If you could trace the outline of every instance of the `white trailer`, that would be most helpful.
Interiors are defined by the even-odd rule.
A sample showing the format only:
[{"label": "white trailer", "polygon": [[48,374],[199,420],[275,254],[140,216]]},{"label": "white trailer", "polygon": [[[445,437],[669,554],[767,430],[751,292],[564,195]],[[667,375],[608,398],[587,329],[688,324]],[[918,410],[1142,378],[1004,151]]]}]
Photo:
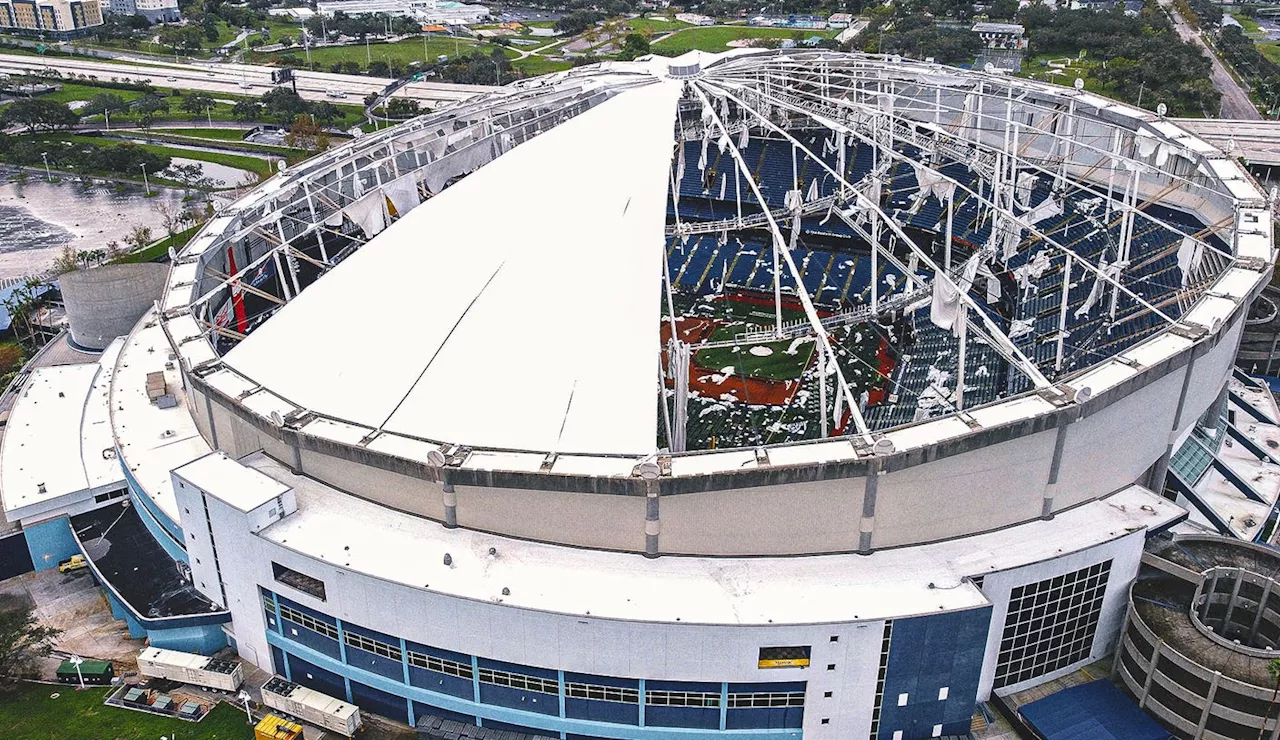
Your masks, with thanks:
[{"label": "white trailer", "polygon": [[156,648],[147,648],[140,653],[138,660],[140,673],[145,676],[170,680],[228,692],[237,690],[243,681],[243,668],[239,663],[194,654]]},{"label": "white trailer", "polygon": [[351,737],[361,728],[362,722],[358,707],[327,695],[274,676],[262,688],[262,701],[269,707],[321,728]]}]

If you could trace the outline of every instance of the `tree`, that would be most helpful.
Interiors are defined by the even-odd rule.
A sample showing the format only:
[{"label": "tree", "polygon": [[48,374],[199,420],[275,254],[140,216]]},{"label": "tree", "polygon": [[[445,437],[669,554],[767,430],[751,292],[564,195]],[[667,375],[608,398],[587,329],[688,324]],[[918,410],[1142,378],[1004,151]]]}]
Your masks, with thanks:
[{"label": "tree", "polygon": [[93,115],[108,114],[124,110],[128,107],[125,101],[118,95],[111,93],[100,93],[93,96],[80,111],[84,115]]},{"label": "tree", "polygon": [[47,131],[68,128],[79,122],[79,116],[65,104],[45,99],[35,98],[16,100],[4,109],[3,116],[0,117],[4,124],[25,126],[32,131]]},{"label": "tree", "polygon": [[147,247],[153,240],[152,229],[147,226],[138,224],[133,226],[128,234],[124,237],[124,241],[132,247],[134,251],[139,251]]},{"label": "tree", "polygon": [[309,104],[296,93],[289,89],[281,87],[270,90],[261,96],[260,101],[267,114],[272,116],[283,122],[292,122],[299,114],[309,113]]},{"label": "tree", "polygon": [[394,98],[388,104],[386,108],[386,113],[389,117],[398,118],[410,118],[417,115],[420,107],[418,101],[405,98]]},{"label": "tree", "polygon": [[172,206],[166,202],[161,202],[156,206],[156,210],[160,216],[163,225],[166,231],[170,243],[172,243],[174,235],[177,231],[182,219],[181,211],[178,207]]},{"label": "tree", "polygon": [[198,93],[192,93],[185,96],[181,103],[181,108],[185,111],[194,114],[200,114],[204,112],[215,105],[214,99],[210,96]]},{"label": "tree", "polygon": [[625,38],[622,47],[618,56],[619,60],[631,60],[650,53],[650,44],[643,35],[636,33],[630,33]]},{"label": "tree", "polygon": [[[34,316],[40,302],[39,291],[42,284],[39,279],[29,276],[24,279],[22,283],[14,287],[10,297],[3,301],[3,305],[10,315],[12,324],[16,327],[22,327],[25,331],[28,346],[34,349],[35,345],[35,329]],[[3,674],[3,663],[0,661],[0,674]],[[3,643],[0,641],[0,653],[3,653]]]},{"label": "tree", "polygon": [[12,677],[29,676],[35,672],[37,659],[50,656],[54,640],[61,634],[61,630],[40,624],[31,605],[23,604],[11,598],[0,606],[0,674]]},{"label": "tree", "polygon": [[156,95],[146,95],[133,102],[132,107],[133,112],[139,114],[138,124],[144,128],[149,127],[161,113],[169,112],[170,100]]},{"label": "tree", "polygon": [[325,136],[322,127],[318,125],[312,116],[305,114],[299,114],[293,121],[285,138],[285,142],[287,146],[309,150],[316,150],[322,148],[319,146],[321,137]]},{"label": "tree", "polygon": [[262,104],[257,101],[251,100],[239,100],[233,105],[232,110],[233,117],[241,121],[252,121],[258,119],[264,110]]},{"label": "tree", "polygon": [[1267,669],[1269,676],[1273,682],[1274,687],[1268,708],[1261,722],[1258,736],[1258,740],[1262,740],[1266,732],[1266,726],[1267,720],[1271,715],[1277,702],[1277,698],[1280,697],[1280,659],[1271,659],[1267,665]]}]

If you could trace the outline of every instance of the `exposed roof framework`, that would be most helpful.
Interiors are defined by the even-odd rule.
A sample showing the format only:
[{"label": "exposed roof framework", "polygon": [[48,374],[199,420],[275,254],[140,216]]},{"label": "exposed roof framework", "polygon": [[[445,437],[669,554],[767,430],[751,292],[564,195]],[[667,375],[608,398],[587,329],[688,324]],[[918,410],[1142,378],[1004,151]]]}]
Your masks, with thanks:
[{"label": "exposed roof framework", "polygon": [[[621,117],[609,133],[615,151],[646,142],[669,141],[664,189],[676,190],[686,141],[716,146],[735,163],[737,214],[712,220],[684,217],[676,201],[674,221],[640,233],[640,243],[732,232],[765,233],[773,255],[774,325],[763,336],[808,338],[818,344],[823,436],[838,427],[841,407],[851,412],[854,448],[872,453],[885,428],[867,421],[830,342],[830,329],[890,312],[928,312],[929,295],[947,292],[958,303],[959,377],[943,401],[950,412],[965,410],[965,350],[968,334],[1000,355],[1031,389],[1069,400],[1072,382],[1098,353],[1069,343],[1067,291],[1081,280],[1093,285],[1113,323],[1122,304],[1158,323],[1147,337],[1170,329],[1192,338],[1211,330],[1193,310],[1230,265],[1266,259],[1258,246],[1240,250],[1241,218],[1265,207],[1264,196],[1221,153],[1161,118],[1084,92],[887,58],[815,52],[785,54],[746,52],[602,65],[536,80],[361,139],[278,176],[224,213],[183,254],[162,308],[174,346],[200,342],[191,369],[207,378],[235,377],[238,397],[277,410],[276,423],[300,427],[319,421],[351,429],[342,436],[367,447],[393,437],[451,449],[491,448],[625,456],[640,462],[652,456],[654,415],[660,416],[673,451],[679,452],[686,414],[680,387],[655,409],[651,402],[660,380],[674,381],[688,365],[636,372],[620,395],[633,410],[619,417],[614,399],[579,409],[588,430],[607,417],[618,434],[577,434],[567,446],[562,433],[571,425],[576,381],[538,417],[538,433],[495,433],[481,425],[433,426],[448,415],[489,417],[462,401],[483,396],[477,389],[458,390],[459,403],[402,406],[430,374],[434,355],[385,347],[401,340],[364,331],[379,352],[345,364],[324,350],[323,330],[343,327],[355,337],[361,318],[323,307],[372,298],[388,279],[455,226],[441,221],[485,196],[463,197],[486,183],[492,213],[501,213],[503,200],[538,187],[537,167],[553,167],[573,137],[545,137],[541,160],[523,168],[498,166],[512,154],[590,111],[612,109],[664,89],[681,102],[657,118]],[[906,278],[907,290],[882,291],[873,278],[870,302],[833,315],[819,315],[793,254],[801,230],[818,217],[839,223],[868,247],[872,264],[891,265]],[[1062,298],[1056,353],[1032,356],[999,316],[972,294],[974,261],[994,265],[1043,253],[1061,277]],[[834,188],[827,194],[763,191],[743,157],[743,144],[765,140],[790,148],[792,161],[818,170]],[[1154,229],[1169,229],[1195,257],[1179,288],[1156,298],[1133,262],[1136,239]],[[945,216],[936,229],[944,248],[925,244],[890,186],[893,168],[915,172],[912,202],[936,198]],[[548,199],[545,224],[527,224],[531,250],[554,246],[557,234],[576,241],[566,254],[586,255],[591,230],[563,229],[576,204]],[[992,236],[967,259],[952,259],[952,217],[964,199]],[[1087,198],[1098,203],[1086,219],[1093,231],[1042,225],[1040,205],[1062,208]],[[228,320],[226,306],[247,295],[263,300],[261,332]],[[605,276],[597,267],[577,263],[571,270],[539,273],[552,291]],[[608,279],[636,282],[636,295],[652,293],[654,312],[673,275],[641,271]],[[399,289],[389,304],[393,324],[411,315],[435,320],[420,299]],[[409,380],[403,391],[342,385],[362,375],[386,377],[390,363]],[[845,168],[845,143],[871,151],[871,171],[855,179]],[[817,131],[841,143],[838,166],[798,134]],[[1202,228],[1187,233],[1165,223],[1160,207],[1197,214]],[[1091,234],[1103,234],[1109,261],[1080,257],[1077,245]],[[802,322],[783,323],[783,274],[804,311]],[[469,240],[513,239],[475,212]],[[1048,185],[1050,196],[1034,206],[1019,193],[1030,176]],[[598,182],[570,196],[583,202],[613,181],[607,171],[579,173]],[[398,399],[374,420],[360,409],[381,406],[360,395],[384,391]],[[660,348],[638,323],[616,349],[647,341],[650,355]],[[494,362],[514,361],[479,338],[470,346]],[[462,332],[467,313],[446,309],[440,319]],[[275,290],[265,290],[252,278],[266,270],[278,277]],[[442,250],[441,272],[456,269],[463,257]],[[481,373],[493,398],[508,402],[491,373]],[[299,365],[319,369],[300,382]],[[289,339],[317,321],[301,343]],[[686,357],[707,342],[670,353]],[[223,359],[216,346],[240,345]],[[462,176],[470,188],[444,188]],[[607,218],[591,228],[607,236]],[[956,175],[960,163],[975,177]],[[569,365],[548,371],[559,379]],[[458,224],[455,241],[469,239]]]}]

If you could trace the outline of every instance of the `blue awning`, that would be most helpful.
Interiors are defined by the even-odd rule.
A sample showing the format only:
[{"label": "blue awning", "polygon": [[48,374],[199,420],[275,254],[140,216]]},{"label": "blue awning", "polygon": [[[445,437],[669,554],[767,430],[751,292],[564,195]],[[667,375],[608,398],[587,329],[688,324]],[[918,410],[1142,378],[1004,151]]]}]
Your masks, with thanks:
[{"label": "blue awning", "polygon": [[1128,696],[1108,680],[1104,679],[1070,688],[1022,706],[1018,712],[1044,740],[1168,740],[1172,735],[1140,709]]}]

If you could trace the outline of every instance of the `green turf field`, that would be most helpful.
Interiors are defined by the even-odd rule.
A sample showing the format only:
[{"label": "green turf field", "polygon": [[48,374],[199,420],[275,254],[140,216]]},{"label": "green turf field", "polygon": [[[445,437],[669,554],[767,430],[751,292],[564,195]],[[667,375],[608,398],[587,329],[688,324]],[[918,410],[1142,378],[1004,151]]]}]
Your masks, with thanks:
[{"label": "green turf field", "polygon": [[[310,52],[311,63],[317,68],[327,68],[338,62],[355,62],[365,69],[370,61],[397,62],[407,65],[412,62],[435,62],[440,54],[452,57],[458,54],[468,54],[477,49],[489,54],[495,46],[478,44],[471,39],[457,39],[445,36],[434,36],[427,39],[425,47],[422,38],[404,40],[392,43],[371,43],[366,53],[366,45],[333,46],[314,49]],[[250,55],[254,61],[260,63],[279,62],[281,56],[290,55],[305,62],[306,55],[303,49],[291,49],[286,51],[265,53],[254,52]],[[520,54],[513,49],[503,49],[508,58],[515,58]]]},{"label": "green turf field", "polygon": [[830,37],[835,35],[836,31],[770,28],[743,26],[707,26],[705,27],[689,27],[653,44],[650,48],[654,53],[669,56],[677,56],[692,50],[715,52],[728,50],[730,41],[742,39],[758,39],[767,38],[803,40],[813,36]]},{"label": "green turf field", "polygon": [[530,76],[537,76],[571,69],[573,65],[569,62],[550,59],[540,56],[531,55],[522,59],[513,61],[513,66]]},{"label": "green turf field", "polygon": [[[784,381],[799,378],[813,357],[815,342],[804,342],[793,348],[791,339],[772,342],[709,349],[698,352],[692,360],[701,367],[716,371],[722,371],[726,368],[733,368],[735,373],[745,376]],[[730,332],[732,327],[720,327],[712,336],[712,341],[719,341],[720,332]]]},{"label": "green turf field", "polygon": [[[92,688],[81,691],[69,686],[19,683],[0,692],[0,737],[27,740],[148,740],[176,734],[182,740],[251,740],[254,734],[243,712],[227,704],[219,704],[202,721],[195,723],[166,718],[102,704],[110,688]],[[56,692],[58,699],[50,698]]]}]

